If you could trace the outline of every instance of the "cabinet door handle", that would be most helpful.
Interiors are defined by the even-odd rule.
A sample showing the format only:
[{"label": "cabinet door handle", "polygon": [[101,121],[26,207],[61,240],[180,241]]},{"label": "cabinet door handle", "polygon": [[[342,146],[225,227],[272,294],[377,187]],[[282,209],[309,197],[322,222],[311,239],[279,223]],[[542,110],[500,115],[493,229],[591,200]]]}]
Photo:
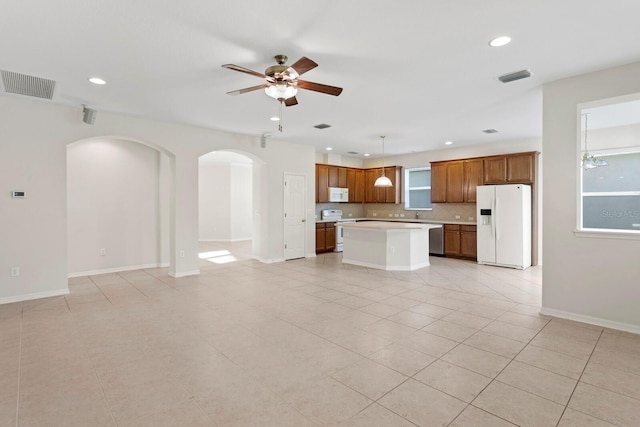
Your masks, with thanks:
[{"label": "cabinet door handle", "polygon": [[302,219],[301,222],[306,222],[306,219]]}]

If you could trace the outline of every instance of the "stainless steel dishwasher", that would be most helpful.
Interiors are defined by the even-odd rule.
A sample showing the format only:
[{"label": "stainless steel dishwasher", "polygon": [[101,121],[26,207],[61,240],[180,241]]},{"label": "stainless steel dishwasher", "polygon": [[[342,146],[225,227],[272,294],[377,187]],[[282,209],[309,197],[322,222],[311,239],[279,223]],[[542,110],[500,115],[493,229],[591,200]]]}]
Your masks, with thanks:
[{"label": "stainless steel dishwasher", "polygon": [[437,228],[433,228],[429,230],[429,251],[430,255],[444,256],[444,226]]}]

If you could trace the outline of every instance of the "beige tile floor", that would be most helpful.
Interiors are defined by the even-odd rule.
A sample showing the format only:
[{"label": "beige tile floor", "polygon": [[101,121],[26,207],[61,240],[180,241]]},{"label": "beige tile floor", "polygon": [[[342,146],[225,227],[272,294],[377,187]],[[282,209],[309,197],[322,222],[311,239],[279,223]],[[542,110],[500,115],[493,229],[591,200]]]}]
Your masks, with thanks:
[{"label": "beige tile floor", "polygon": [[249,247],[245,242],[228,245],[202,244],[201,276],[172,279],[163,268],[70,279],[71,295],[0,306],[0,426],[265,426],[583,426],[640,425],[640,336],[539,315],[541,267],[519,271],[478,265],[464,261],[432,257],[432,266],[412,273],[392,273],[341,265],[339,253],[267,265],[249,259]]}]

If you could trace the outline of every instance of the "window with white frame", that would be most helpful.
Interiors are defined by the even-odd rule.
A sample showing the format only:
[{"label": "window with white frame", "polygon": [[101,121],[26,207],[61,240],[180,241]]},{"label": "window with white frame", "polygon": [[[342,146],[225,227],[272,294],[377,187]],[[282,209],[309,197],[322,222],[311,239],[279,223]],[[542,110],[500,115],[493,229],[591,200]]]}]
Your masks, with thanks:
[{"label": "window with white frame", "polygon": [[640,238],[640,100],[612,103],[581,109],[580,153],[581,187],[580,208],[578,229],[582,231],[601,231],[637,233]]},{"label": "window with white frame", "polygon": [[432,210],[431,197],[431,167],[422,167],[420,168],[407,168],[404,172],[404,191],[405,209],[416,210]]}]

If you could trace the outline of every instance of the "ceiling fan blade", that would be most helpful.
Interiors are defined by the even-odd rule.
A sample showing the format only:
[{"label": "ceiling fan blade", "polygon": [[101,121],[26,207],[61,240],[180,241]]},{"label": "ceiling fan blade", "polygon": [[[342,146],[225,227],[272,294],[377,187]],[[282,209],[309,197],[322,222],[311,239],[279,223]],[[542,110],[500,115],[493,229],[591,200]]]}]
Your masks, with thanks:
[{"label": "ceiling fan blade", "polygon": [[263,74],[237,65],[231,64],[223,64],[222,67],[233,70],[249,74],[258,77],[262,78],[266,78],[267,77]]},{"label": "ceiling fan blade", "polygon": [[227,94],[232,95],[237,95],[257,90],[265,88],[271,85],[270,83],[266,83],[264,84],[263,84],[238,90],[227,92]]},{"label": "ceiling fan blade", "polygon": [[294,106],[298,104],[298,102],[295,96],[290,98],[289,98],[284,101],[285,106],[290,107],[290,106]]},{"label": "ceiling fan blade", "polygon": [[299,88],[337,96],[340,95],[343,89],[338,87],[322,84],[301,80],[295,80],[295,85]]},{"label": "ceiling fan blade", "polygon": [[301,57],[297,62],[289,67],[294,70],[299,76],[314,68],[318,66],[314,61],[306,57]]}]

